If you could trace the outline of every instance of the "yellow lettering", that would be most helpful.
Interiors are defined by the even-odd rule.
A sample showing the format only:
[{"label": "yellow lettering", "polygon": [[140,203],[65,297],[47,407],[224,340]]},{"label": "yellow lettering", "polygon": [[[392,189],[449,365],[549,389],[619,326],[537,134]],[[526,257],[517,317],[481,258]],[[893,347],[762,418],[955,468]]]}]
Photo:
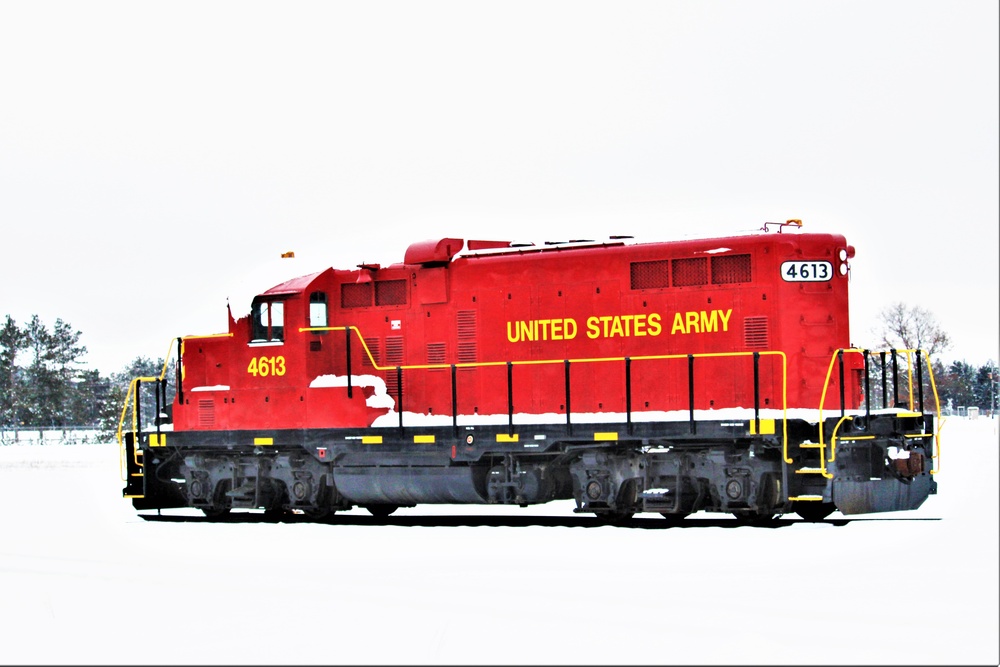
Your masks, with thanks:
[{"label": "yellow lettering", "polygon": [[623,336],[625,335],[621,319],[620,317],[613,317],[610,335],[611,337],[618,336]]},{"label": "yellow lettering", "polygon": [[520,331],[519,327],[515,324],[512,335],[512,326],[513,322],[509,321],[507,323],[507,338],[510,343],[515,343],[519,342],[520,338]]},{"label": "yellow lettering", "polygon": [[564,334],[564,339],[571,340],[575,338],[577,333],[577,326],[575,320],[572,318],[568,318],[564,320],[565,333]]},{"label": "yellow lettering", "polygon": [[728,331],[728,322],[732,314],[732,310],[731,308],[724,313],[720,310],[718,312],[721,318],[723,331]]},{"label": "yellow lettering", "polygon": [[611,316],[603,316],[599,318],[603,325],[603,337],[609,337],[609,324],[613,317]]},{"label": "yellow lettering", "polygon": [[651,313],[648,317],[649,335],[654,336],[659,336],[662,330],[660,319],[660,315],[657,313]]},{"label": "yellow lettering", "polygon": [[548,340],[549,329],[549,325],[551,322],[551,320],[536,320],[537,325],[538,329],[538,335],[540,340]]},{"label": "yellow lettering", "polygon": [[588,326],[587,336],[591,339],[595,339],[600,336],[600,329],[598,325],[600,319],[595,316],[590,316],[587,321],[587,328]]},{"label": "yellow lettering", "polygon": [[703,333],[711,333],[717,331],[718,325],[718,321],[717,316],[719,311],[714,310],[709,313],[705,311],[701,311],[701,327]]},{"label": "yellow lettering", "polygon": [[680,312],[674,314],[675,315],[673,324],[671,332],[672,335],[677,333],[678,331],[683,334],[687,333],[682,315]]},{"label": "yellow lettering", "polygon": [[686,316],[686,322],[689,333],[700,333],[699,324],[699,314],[696,312],[690,312],[690,311],[685,314]]},{"label": "yellow lettering", "polygon": [[638,314],[634,316],[634,336],[646,336],[645,324],[646,314]]}]

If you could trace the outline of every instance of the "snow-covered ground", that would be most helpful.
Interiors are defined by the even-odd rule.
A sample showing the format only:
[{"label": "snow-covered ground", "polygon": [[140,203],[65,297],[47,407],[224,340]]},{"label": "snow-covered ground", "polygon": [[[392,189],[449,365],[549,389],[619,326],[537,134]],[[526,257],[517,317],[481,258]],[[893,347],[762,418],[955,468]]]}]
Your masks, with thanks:
[{"label": "snow-covered ground", "polygon": [[[0,445],[0,664],[470,663],[995,664],[1000,662],[998,562],[998,422],[952,417],[944,425],[938,493],[916,512],[866,516],[821,524],[798,523],[794,514],[776,527],[739,527],[720,515],[695,515],[684,528],[664,528],[654,517],[630,527],[590,526],[562,502],[529,508],[425,506],[397,511],[386,525],[375,525],[364,510],[354,510],[333,524],[241,522],[209,523],[184,510],[163,513],[194,520],[144,521],[122,497],[115,445]],[[526,526],[505,525],[503,517],[536,517]]]}]

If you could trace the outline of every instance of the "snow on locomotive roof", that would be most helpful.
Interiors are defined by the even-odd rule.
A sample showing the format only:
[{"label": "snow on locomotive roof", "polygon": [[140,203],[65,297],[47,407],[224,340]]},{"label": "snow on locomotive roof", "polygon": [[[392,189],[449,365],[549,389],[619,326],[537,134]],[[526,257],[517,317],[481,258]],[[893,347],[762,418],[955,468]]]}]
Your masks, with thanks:
[{"label": "snow on locomotive roof", "polygon": [[[543,242],[540,246],[532,242],[516,241],[510,241],[507,246],[494,245],[467,250],[458,253],[456,257],[467,257],[488,256],[506,254],[519,254],[565,250],[570,249],[625,245],[624,239],[629,239],[633,237],[621,236],[613,236],[604,241],[590,240],[550,241]],[[482,242],[469,241],[470,249]],[[497,244],[501,242],[487,242],[491,244]]]}]

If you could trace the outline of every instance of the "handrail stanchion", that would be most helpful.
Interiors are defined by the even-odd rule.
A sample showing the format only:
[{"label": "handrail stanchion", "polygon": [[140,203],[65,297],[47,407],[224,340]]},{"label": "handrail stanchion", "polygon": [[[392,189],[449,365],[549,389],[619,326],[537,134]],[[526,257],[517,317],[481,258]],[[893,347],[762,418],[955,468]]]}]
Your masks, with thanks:
[{"label": "handrail stanchion", "polygon": [[922,413],[924,409],[923,392],[922,363],[921,365],[922,350],[917,350],[915,354],[916,359],[915,361],[917,377],[918,400],[919,410]]},{"label": "handrail stanchion", "polygon": [[885,351],[880,351],[881,389],[882,387],[882,408],[887,410],[888,406],[887,384],[886,369],[886,355]]},{"label": "handrail stanchion", "polygon": [[687,354],[688,362],[689,408],[689,415],[690,429],[692,434],[696,434],[697,430],[694,414],[694,404],[695,400],[694,383],[694,354]]},{"label": "handrail stanchion", "polygon": [[897,350],[892,348],[891,353],[892,357],[893,379],[893,406],[894,408],[899,404],[898,391],[898,363]]},{"label": "handrail stanchion", "polygon": [[631,382],[631,357],[625,357],[625,374],[626,396],[626,417],[627,431],[628,435],[632,435],[633,431],[632,422],[632,405]]},{"label": "handrail stanchion", "polygon": [[458,438],[457,411],[457,375],[455,363],[450,365],[451,373],[451,390],[453,426],[453,433],[454,437]]},{"label": "handrail stanchion", "polygon": [[571,408],[571,388],[570,361],[564,358],[565,391],[566,411],[566,418],[567,432],[572,435]]},{"label": "handrail stanchion", "polygon": [[870,419],[870,383],[869,350],[865,349],[862,351],[864,364],[865,382],[864,386],[865,398],[866,429]]},{"label": "handrail stanchion", "polygon": [[507,372],[507,387],[508,409],[508,435],[513,437],[513,413],[514,409],[513,402],[512,372],[513,364],[510,360],[506,362]]},{"label": "handrail stanchion", "polygon": [[396,365],[397,385],[397,402],[398,418],[400,433],[402,436],[403,430],[403,389],[402,366]]},{"label": "handrail stanchion", "polygon": [[353,397],[352,384],[351,350],[351,334],[350,327],[345,327],[345,350],[346,364],[347,386],[347,396],[349,399]]},{"label": "handrail stanchion", "polygon": [[753,356],[753,379],[754,401],[754,418],[755,424],[754,433],[760,434],[760,405],[759,382],[759,361],[760,355],[759,351],[754,351]]},{"label": "handrail stanchion", "polygon": [[140,393],[142,380],[137,378],[135,385],[135,393],[133,403],[133,430],[135,434],[134,441],[137,446],[141,439],[142,426],[141,421],[141,410]]},{"label": "handrail stanchion", "polygon": [[845,399],[845,383],[844,360],[844,351],[842,347],[838,352],[840,401],[841,417],[845,416],[846,412]]}]

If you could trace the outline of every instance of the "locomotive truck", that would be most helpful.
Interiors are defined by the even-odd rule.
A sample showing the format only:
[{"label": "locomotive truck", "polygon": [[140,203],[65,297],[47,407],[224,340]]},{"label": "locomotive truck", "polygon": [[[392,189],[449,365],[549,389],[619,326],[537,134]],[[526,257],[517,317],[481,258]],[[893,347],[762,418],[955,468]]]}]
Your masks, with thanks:
[{"label": "locomotive truck", "polygon": [[[131,383],[119,430],[125,495],[138,510],[191,507],[217,518],[237,508],[301,514],[316,520],[360,505],[378,517],[422,503],[527,505],[572,498],[576,510],[618,522],[645,511],[676,521],[698,511],[726,513],[751,522],[793,512],[808,520],[821,520],[834,511],[852,514],[916,509],[936,490],[940,416],[929,360],[924,350],[861,350],[850,345],[848,283],[854,250],[841,235],[802,232],[800,221],[791,221],[750,234],[648,243],[622,237],[537,244],[448,238],[412,243],[398,264],[365,263],[298,276],[262,291],[219,334],[178,336],[160,376],[137,378]],[[155,401],[156,422],[141,424],[140,402]],[[881,401],[873,400],[873,380],[881,383]]]}]

